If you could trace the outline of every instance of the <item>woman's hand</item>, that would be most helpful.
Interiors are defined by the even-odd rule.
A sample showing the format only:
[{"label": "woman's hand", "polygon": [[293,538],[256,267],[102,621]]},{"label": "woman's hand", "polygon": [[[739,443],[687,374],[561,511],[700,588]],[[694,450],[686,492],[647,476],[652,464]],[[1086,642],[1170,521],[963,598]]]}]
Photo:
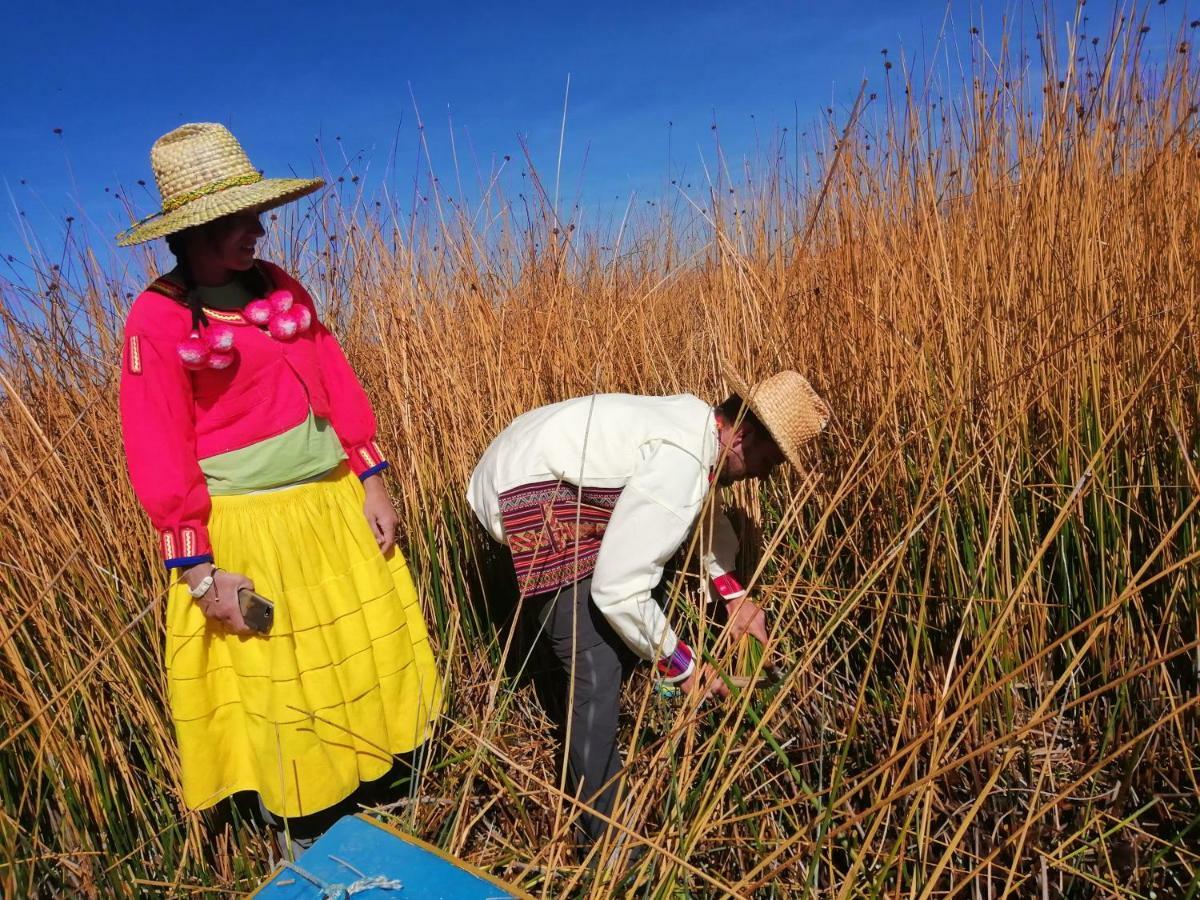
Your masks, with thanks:
[{"label": "woman's hand", "polygon": [[398,518],[387,491],[386,486],[380,473],[367,478],[363,483],[366,496],[363,511],[381,552],[386,554],[394,547]]},{"label": "woman's hand", "polygon": [[700,703],[712,696],[723,698],[729,696],[729,689],[712,666],[705,664],[697,664],[690,676],[678,685],[695,703]]},{"label": "woman's hand", "polygon": [[[241,574],[216,568],[213,583],[205,594],[195,600],[201,610],[210,621],[218,623],[233,633],[243,635],[255,633],[246,624],[241,614],[238,593],[242,588],[254,589],[253,581]],[[183,578],[190,588],[197,587],[205,577],[214,571],[215,567],[208,563],[202,563],[184,570]]]}]

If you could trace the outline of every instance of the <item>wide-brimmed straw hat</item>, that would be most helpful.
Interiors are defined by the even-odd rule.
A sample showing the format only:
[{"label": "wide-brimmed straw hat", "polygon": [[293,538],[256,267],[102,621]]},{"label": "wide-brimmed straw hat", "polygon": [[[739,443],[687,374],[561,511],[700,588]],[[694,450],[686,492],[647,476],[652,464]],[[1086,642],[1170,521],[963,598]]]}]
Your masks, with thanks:
[{"label": "wide-brimmed straw hat", "polygon": [[251,163],[237,140],[223,125],[210,123],[192,123],[181,126],[156,140],[151,149],[151,165],[162,199],[162,209],[117,236],[119,246],[128,246],[164,236],[238,212],[266,210],[299,198],[320,188],[324,183],[321,179],[265,178]]},{"label": "wide-brimmed straw hat", "polygon": [[749,407],[766,428],[788,461],[797,469],[804,470],[799,457],[799,447],[817,435],[825,427],[831,415],[830,408],[803,376],[796,372],[787,370],[779,372],[751,386],[741,379],[728,366],[723,366],[723,375],[733,390]]}]

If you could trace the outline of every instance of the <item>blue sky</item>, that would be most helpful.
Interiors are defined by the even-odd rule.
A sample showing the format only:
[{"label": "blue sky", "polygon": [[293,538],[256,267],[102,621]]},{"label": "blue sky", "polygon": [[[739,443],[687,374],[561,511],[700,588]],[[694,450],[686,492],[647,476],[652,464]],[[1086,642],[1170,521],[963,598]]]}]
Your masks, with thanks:
[{"label": "blue sky", "polygon": [[[60,243],[67,214],[87,222],[100,242],[128,223],[110,192],[122,183],[134,191],[142,215],[157,207],[147,154],[155,137],[186,121],[221,121],[232,128],[256,164],[270,174],[310,173],[317,164],[318,134],[331,154],[337,135],[349,153],[362,151],[378,180],[394,152],[393,188],[410,191],[419,145],[410,87],[424,119],[433,160],[444,185],[453,175],[449,138],[451,117],[464,177],[508,153],[523,170],[518,135],[525,135],[543,178],[553,177],[566,80],[571,77],[562,191],[573,200],[582,173],[582,203],[597,208],[660,196],[668,184],[668,139],[673,163],[671,176],[700,177],[700,154],[712,160],[714,116],[725,152],[736,161],[777,127],[810,128],[825,107],[848,108],[864,76],[877,88],[883,81],[881,48],[911,56],[934,44],[945,23],[965,54],[967,29],[976,22],[997,34],[1004,3],[884,2],[593,3],[395,2],[139,3],[42,1],[7,5],[0,49],[0,253],[20,253],[26,234],[52,248]],[[1154,23],[1165,32],[1184,14],[1179,0],[1171,0]],[[1054,27],[1061,33],[1074,4],[1057,2]],[[1103,20],[1113,6],[1092,1],[1088,14]],[[1009,7],[1028,18],[1041,11],[1040,2]]]}]

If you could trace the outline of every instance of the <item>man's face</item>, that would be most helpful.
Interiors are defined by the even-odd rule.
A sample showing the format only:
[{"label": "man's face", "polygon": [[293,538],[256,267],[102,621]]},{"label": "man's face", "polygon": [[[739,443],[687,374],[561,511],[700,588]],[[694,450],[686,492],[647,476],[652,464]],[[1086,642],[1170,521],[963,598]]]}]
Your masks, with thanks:
[{"label": "man's face", "polygon": [[753,478],[767,478],[776,467],[785,461],[785,457],[770,435],[743,424],[731,432],[726,445],[727,451],[724,463],[718,477],[719,482],[726,485]]}]

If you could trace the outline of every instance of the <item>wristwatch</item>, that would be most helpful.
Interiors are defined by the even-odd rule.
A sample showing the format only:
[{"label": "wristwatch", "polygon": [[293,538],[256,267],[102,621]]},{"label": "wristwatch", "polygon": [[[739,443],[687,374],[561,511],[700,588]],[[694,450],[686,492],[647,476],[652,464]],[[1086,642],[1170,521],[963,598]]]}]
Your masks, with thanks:
[{"label": "wristwatch", "polygon": [[211,588],[214,582],[216,572],[219,570],[214,566],[206,576],[195,586],[189,588],[190,595],[194,599],[199,599],[206,595]]}]

